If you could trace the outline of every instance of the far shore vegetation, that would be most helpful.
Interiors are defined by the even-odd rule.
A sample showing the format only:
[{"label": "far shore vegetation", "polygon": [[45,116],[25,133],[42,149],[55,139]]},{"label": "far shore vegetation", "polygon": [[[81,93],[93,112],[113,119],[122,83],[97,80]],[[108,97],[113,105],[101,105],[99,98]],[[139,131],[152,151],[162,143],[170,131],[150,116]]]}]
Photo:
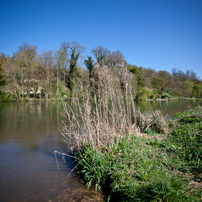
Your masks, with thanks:
[{"label": "far shore vegetation", "polygon": [[186,98],[193,99],[198,99],[202,97],[202,83],[201,79],[197,77],[196,73],[191,70],[184,72],[175,68],[172,69],[172,73],[162,70],[157,72],[151,68],[147,68],[128,63],[124,58],[124,56],[120,50],[110,51],[102,46],[98,46],[91,50],[91,56],[84,57],[85,47],[74,41],[75,42],[62,42],[58,50],[45,50],[39,54],[36,46],[25,43],[20,46],[12,56],[9,56],[4,53],[0,53],[0,101],[25,101],[37,99],[70,99],[75,96],[78,90],[78,86],[82,84],[83,88],[87,88],[89,80],[95,79],[96,65],[106,66],[118,76],[120,73],[119,65],[123,64],[126,69],[130,72],[133,77],[131,81],[131,90],[133,98],[138,100],[157,99],[182,99]]}]

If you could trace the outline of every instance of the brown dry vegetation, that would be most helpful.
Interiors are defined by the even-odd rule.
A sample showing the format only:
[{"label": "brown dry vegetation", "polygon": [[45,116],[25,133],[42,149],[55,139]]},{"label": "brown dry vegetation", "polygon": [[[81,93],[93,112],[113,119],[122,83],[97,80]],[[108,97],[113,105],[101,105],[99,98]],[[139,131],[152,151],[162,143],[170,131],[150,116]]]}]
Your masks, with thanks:
[{"label": "brown dry vegetation", "polygon": [[94,78],[89,82],[88,89],[81,87],[83,85],[77,86],[77,92],[71,100],[71,104],[65,106],[65,111],[61,114],[65,117],[60,128],[61,133],[70,147],[72,151],[81,149],[82,145],[89,143],[94,147],[100,148],[106,148],[109,144],[113,146],[115,136],[119,139],[127,134],[131,134],[140,133],[146,130],[150,129],[154,130],[158,128],[159,132],[168,133],[168,126],[164,118],[160,112],[153,111],[150,113],[141,114],[140,111],[135,109],[132,93],[132,89],[131,82],[133,78],[133,74],[128,71],[123,65],[119,65],[117,69],[119,69],[119,74],[116,74],[107,67],[103,67],[97,64]]}]

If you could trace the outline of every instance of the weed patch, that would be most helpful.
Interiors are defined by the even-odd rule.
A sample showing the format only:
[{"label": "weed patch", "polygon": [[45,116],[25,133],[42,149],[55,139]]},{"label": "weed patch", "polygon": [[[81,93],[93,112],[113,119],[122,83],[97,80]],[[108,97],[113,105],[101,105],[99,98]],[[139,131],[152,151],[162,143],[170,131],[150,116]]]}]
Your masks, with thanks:
[{"label": "weed patch", "polygon": [[159,147],[161,141],[154,145],[149,143],[152,141],[134,136],[126,136],[112,146],[108,152],[104,149],[101,153],[97,149],[87,145],[84,146],[81,152],[77,154],[77,158],[74,163],[80,165],[77,167],[78,173],[82,174],[86,182],[88,188],[93,184],[96,189],[102,189],[107,193],[109,201],[196,201],[200,199],[201,192],[197,193],[188,191],[190,180],[187,176],[178,176],[177,161],[173,162],[174,156],[170,156],[168,152]]}]

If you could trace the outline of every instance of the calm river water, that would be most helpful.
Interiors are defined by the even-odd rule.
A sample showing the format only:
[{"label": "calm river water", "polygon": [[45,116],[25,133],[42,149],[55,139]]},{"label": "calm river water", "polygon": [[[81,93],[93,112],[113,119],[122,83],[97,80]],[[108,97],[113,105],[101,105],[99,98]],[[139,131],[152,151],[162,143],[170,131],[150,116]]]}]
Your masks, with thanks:
[{"label": "calm river water", "polygon": [[162,101],[159,100],[155,101],[138,101],[137,100],[136,105],[142,112],[146,111],[155,110],[160,110],[162,111],[164,115],[169,115],[167,116],[171,118],[176,114],[174,113],[180,112],[184,112],[182,111],[188,110],[195,107],[199,105],[202,106],[202,101],[194,100],[164,100]]},{"label": "calm river water", "polygon": [[[64,163],[61,155],[57,155],[60,169],[58,171],[54,154],[54,151],[65,152],[68,150],[67,145],[63,142],[62,137],[59,133],[58,129],[61,119],[60,113],[63,109],[62,102],[41,101],[37,102],[15,103],[0,103],[0,201],[4,202],[8,201],[10,202],[45,201],[49,202],[54,201],[100,201],[102,197],[101,193],[96,194],[93,188],[87,191],[85,186],[77,176],[76,178],[74,172],[67,176],[73,167],[71,159],[66,156]],[[139,101],[136,107],[140,107],[142,111],[147,111],[151,109],[161,109],[166,114],[168,114],[172,117],[176,112],[186,110],[202,103],[198,103],[194,101],[182,100],[175,100],[171,101]]]},{"label": "calm river water", "polygon": [[57,168],[54,151],[64,152],[68,149],[63,141],[61,136],[58,131],[59,124],[61,118],[60,113],[63,107],[61,102],[40,101],[38,102],[14,103],[0,103],[0,201],[3,202],[10,201],[8,202],[48,201],[100,201],[96,199],[101,199],[101,194],[96,194],[93,189],[87,191],[85,186],[78,177],[74,177],[75,173],[70,174],[67,178],[67,176],[73,167],[71,159],[67,157],[65,158],[66,164],[62,160],[62,156],[58,154],[59,171]]}]

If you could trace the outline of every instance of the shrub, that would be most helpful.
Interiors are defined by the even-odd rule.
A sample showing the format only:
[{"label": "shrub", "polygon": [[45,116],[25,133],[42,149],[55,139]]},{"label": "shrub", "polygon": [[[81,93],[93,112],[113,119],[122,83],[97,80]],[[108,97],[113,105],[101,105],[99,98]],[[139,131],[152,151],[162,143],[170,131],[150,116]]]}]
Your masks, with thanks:
[{"label": "shrub", "polygon": [[139,99],[143,100],[148,99],[149,96],[152,95],[152,90],[146,87],[142,88],[137,94],[138,99]]},{"label": "shrub", "polygon": [[158,94],[156,97],[158,98],[156,99],[161,99],[161,95]]},{"label": "shrub", "polygon": [[142,132],[146,130],[150,129],[158,133],[162,133],[167,134],[169,133],[169,128],[168,123],[165,118],[162,112],[158,110],[154,111],[152,110],[148,112],[142,113],[141,114],[140,110],[136,110],[136,123],[140,130]]},{"label": "shrub", "polygon": [[150,99],[155,99],[155,95],[153,94],[151,94],[150,97]]},{"label": "shrub", "polygon": [[8,102],[17,101],[17,99],[13,94],[9,94],[5,92],[1,92],[0,95],[0,101],[4,102]]}]

